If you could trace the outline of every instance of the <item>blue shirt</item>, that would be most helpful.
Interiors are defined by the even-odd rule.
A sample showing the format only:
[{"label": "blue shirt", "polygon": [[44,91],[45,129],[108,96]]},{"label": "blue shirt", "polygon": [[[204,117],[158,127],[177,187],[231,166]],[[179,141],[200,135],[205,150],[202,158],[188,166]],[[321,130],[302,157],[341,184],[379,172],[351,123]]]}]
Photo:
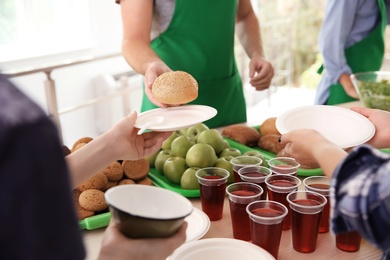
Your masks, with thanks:
[{"label": "blue shirt", "polygon": [[[352,72],[346,61],[345,53],[345,49],[364,39],[380,22],[380,15],[377,0],[328,0],[324,18],[319,37],[319,47],[323,57],[325,69],[321,80],[318,86],[314,104],[325,104],[329,96],[329,87],[334,84],[337,84],[340,76],[342,73],[351,74]],[[390,4],[387,0],[386,7],[390,11]],[[387,16],[387,20],[390,21],[390,13],[388,10]]]},{"label": "blue shirt", "polygon": [[332,210],[331,222],[333,232],[336,234],[348,231],[356,230],[368,241],[383,251],[384,255],[383,259],[390,259],[390,155],[366,145],[363,145],[354,149],[337,167],[332,177],[330,194]]}]

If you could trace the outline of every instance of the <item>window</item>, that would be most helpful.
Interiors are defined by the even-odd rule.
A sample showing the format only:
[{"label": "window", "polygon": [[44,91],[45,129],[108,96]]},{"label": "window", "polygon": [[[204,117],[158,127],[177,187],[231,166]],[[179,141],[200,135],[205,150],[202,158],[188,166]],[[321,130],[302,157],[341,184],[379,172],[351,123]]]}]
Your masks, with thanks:
[{"label": "window", "polygon": [[59,53],[84,49],[92,47],[89,11],[89,0],[0,0],[0,62],[17,60],[42,56]]}]

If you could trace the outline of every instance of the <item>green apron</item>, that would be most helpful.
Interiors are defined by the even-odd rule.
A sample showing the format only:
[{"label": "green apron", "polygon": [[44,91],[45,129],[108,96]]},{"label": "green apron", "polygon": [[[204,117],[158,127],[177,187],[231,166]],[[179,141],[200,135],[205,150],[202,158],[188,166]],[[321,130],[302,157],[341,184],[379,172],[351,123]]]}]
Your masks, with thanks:
[{"label": "green apron", "polygon": [[[347,63],[350,67],[353,73],[371,71],[377,71],[381,68],[383,61],[385,44],[384,39],[384,33],[386,28],[387,22],[386,8],[384,0],[378,0],[378,4],[380,12],[381,20],[380,24],[365,38],[359,42],[349,47],[345,50],[345,54]],[[344,89],[340,83],[329,86],[329,97],[327,101],[327,105],[333,105],[348,102],[357,100],[347,95]]]},{"label": "green apron", "polygon": [[[151,46],[163,61],[173,70],[180,70],[188,72],[197,80],[199,85],[198,98],[189,104],[207,105],[216,108],[218,112],[215,117],[204,123],[212,128],[246,121],[246,108],[241,79],[237,69],[234,54],[234,34],[237,0],[176,0],[175,8],[172,19],[166,31],[153,40]],[[141,111],[149,110],[155,108],[144,93]]]}]

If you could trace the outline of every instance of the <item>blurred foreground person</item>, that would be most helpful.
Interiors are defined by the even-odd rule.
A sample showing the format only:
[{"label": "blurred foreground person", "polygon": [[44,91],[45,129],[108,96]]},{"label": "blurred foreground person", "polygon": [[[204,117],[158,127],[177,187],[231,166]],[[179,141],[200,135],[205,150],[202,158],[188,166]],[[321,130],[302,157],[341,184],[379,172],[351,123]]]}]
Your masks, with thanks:
[{"label": "blurred foreground person", "polygon": [[[67,158],[69,164],[65,161],[56,127],[46,114],[0,73],[0,220],[3,225],[0,234],[0,259],[84,259],[86,255],[72,197],[72,189],[104,168],[111,162],[118,159],[138,159],[158,151],[163,141],[172,133],[147,133],[138,136],[134,125],[137,115],[133,113],[124,118],[111,129],[88,144],[84,149],[80,149]],[[164,239],[129,239],[122,235],[112,221],[104,233],[99,259],[164,259],[186,240],[186,222],[174,236]]]}]

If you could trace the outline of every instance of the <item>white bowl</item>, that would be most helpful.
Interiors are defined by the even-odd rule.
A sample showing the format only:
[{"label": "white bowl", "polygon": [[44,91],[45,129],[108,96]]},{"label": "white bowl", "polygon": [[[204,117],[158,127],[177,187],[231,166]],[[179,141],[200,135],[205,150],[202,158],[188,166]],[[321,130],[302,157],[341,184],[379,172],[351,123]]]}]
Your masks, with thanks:
[{"label": "white bowl", "polygon": [[128,237],[135,238],[167,237],[176,232],[180,227],[187,216],[191,214],[193,207],[191,203],[188,199],[181,195],[172,191],[158,187],[143,185],[122,185],[111,188],[105,192],[105,199],[108,205],[113,218],[118,226],[120,231]]}]

